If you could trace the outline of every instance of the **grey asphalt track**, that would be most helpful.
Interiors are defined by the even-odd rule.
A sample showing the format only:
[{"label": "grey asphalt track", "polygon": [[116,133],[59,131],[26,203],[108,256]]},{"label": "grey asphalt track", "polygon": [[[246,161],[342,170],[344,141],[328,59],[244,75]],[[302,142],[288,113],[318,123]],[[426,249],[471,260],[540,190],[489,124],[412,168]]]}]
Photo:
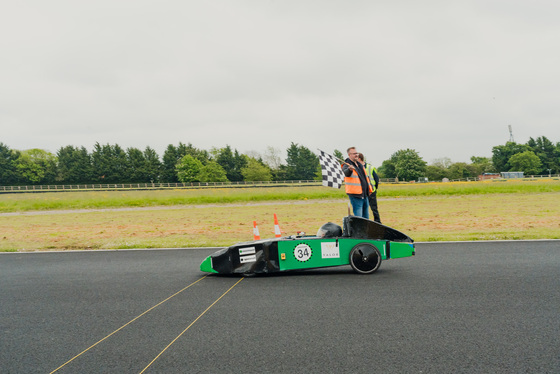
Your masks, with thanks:
[{"label": "grey asphalt track", "polygon": [[354,274],[349,266],[268,276],[248,277],[206,276],[198,270],[199,263],[214,250],[202,249],[45,253],[0,253],[0,373],[137,373],[215,373],[560,373],[560,241],[521,242],[418,243],[416,257],[385,261],[374,275]]}]

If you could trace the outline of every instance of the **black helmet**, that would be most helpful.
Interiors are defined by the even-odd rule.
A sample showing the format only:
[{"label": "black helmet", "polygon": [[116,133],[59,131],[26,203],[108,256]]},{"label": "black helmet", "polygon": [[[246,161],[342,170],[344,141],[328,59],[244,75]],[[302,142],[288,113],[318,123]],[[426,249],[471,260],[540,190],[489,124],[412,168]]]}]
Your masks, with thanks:
[{"label": "black helmet", "polygon": [[331,222],[329,222],[323,225],[322,225],[318,231],[316,236],[322,238],[328,238],[341,237],[342,235],[342,228],[338,225],[335,224]]}]

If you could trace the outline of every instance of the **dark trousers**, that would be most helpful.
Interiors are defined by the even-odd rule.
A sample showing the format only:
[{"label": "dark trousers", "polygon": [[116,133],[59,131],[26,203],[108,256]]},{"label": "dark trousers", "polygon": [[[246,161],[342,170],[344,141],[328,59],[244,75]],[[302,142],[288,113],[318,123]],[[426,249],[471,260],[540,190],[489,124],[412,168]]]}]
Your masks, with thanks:
[{"label": "dark trousers", "polygon": [[377,192],[376,190],[375,192],[374,192],[368,196],[369,204],[373,214],[374,221],[381,223],[380,216],[378,211],[377,196],[376,198]]}]

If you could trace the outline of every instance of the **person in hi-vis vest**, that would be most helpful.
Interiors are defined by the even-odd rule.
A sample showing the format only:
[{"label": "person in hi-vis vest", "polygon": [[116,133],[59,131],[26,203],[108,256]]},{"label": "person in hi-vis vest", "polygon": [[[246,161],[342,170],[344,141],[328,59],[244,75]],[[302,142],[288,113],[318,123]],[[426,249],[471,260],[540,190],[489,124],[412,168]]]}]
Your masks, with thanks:
[{"label": "person in hi-vis vest", "polygon": [[377,197],[376,197],[378,189],[379,181],[379,177],[375,168],[370,164],[366,162],[362,153],[358,153],[358,158],[364,167],[366,171],[366,175],[368,176],[373,187],[373,191],[368,197],[368,201],[374,217],[374,221],[381,223],[380,216],[378,210]]},{"label": "person in hi-vis vest", "polygon": [[345,176],[344,180],[346,192],[349,197],[353,210],[353,215],[369,219],[369,208],[368,197],[373,191],[373,187],[366,173],[364,166],[359,162],[358,153],[354,146],[347,149],[348,157],[342,167],[343,172]]}]

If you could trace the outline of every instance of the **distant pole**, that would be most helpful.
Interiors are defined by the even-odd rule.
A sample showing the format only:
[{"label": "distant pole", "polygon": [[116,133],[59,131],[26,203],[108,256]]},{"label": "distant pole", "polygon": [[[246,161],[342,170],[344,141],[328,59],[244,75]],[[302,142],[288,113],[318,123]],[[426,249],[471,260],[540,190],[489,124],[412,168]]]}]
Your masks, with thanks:
[{"label": "distant pole", "polygon": [[510,125],[508,125],[510,136],[509,142],[510,140],[510,142],[514,142],[513,132],[512,130],[512,126]]}]

